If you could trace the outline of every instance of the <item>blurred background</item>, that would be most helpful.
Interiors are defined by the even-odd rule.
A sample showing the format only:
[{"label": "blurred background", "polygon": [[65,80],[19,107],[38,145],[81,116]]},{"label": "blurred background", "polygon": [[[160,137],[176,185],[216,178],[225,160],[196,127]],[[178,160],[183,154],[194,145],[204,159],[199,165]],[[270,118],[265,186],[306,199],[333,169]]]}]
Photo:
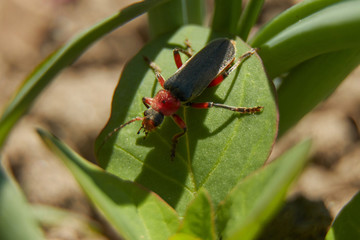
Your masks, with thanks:
[{"label": "blurred background", "polygon": [[[47,150],[35,132],[35,128],[39,127],[47,129],[68,144],[72,148],[87,159],[94,162],[93,145],[95,138],[109,118],[112,96],[124,64],[149,40],[146,16],[141,16],[115,31],[91,47],[78,61],[61,73],[39,97],[29,112],[16,126],[12,132],[2,153],[3,159],[9,163],[14,174],[30,203],[37,204],[44,204],[70,210],[96,220],[107,236],[113,239],[111,232],[91,206],[74,180],[57,158]],[[359,137],[360,115],[360,67],[345,80],[332,96],[310,113],[293,129],[277,142],[272,153],[271,159],[304,138],[313,138],[312,161],[293,188],[291,196],[301,195],[312,201],[322,202],[333,218],[340,209],[360,188],[360,150]],[[26,77],[41,61],[80,31],[90,26],[120,9],[137,1],[123,0],[34,0],[30,1],[12,0],[0,0],[0,106],[1,112]],[[107,239],[100,236],[88,236],[74,222],[65,222],[61,226],[46,229],[47,239]],[[267,0],[258,27],[298,1],[292,0]],[[212,1],[208,1],[210,12]]]}]

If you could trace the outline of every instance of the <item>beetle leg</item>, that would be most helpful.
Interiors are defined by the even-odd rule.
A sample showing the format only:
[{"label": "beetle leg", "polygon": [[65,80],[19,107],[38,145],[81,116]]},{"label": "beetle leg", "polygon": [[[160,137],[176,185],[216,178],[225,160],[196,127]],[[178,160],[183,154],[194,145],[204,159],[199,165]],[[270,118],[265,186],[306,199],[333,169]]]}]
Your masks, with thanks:
[{"label": "beetle leg", "polygon": [[161,74],[161,70],[159,66],[154,62],[149,59],[148,57],[144,56],[143,57],[144,59],[148,65],[153,71],[155,74],[158,81],[162,87],[163,87],[165,80],[164,78]]},{"label": "beetle leg", "polygon": [[255,53],[256,53],[256,49],[252,48],[251,50],[245,53],[241,56],[239,58],[234,64],[232,67],[227,70],[226,71],[226,76],[228,75],[240,65],[243,61],[251,56]]},{"label": "beetle leg", "polygon": [[249,114],[254,113],[261,112],[263,108],[262,106],[252,107],[235,107],[222,104],[218,103],[209,102],[197,103],[190,102],[186,103],[186,106],[189,106],[194,108],[207,109],[212,107],[216,107],[225,109],[233,111],[240,113]]},{"label": "beetle leg", "polygon": [[[219,85],[229,74],[228,75],[227,71],[225,71],[219,75],[214,79],[211,82],[208,86],[209,87],[207,88],[212,87]],[[228,67],[227,65],[227,69],[229,69],[231,64],[230,63]]]},{"label": "beetle leg", "polygon": [[187,55],[189,58],[192,57],[193,53],[193,49],[189,40],[187,38],[184,43],[185,43],[187,49],[186,49],[189,55]]},{"label": "beetle leg", "polygon": [[147,107],[145,108],[149,108],[152,104],[154,101],[154,99],[153,98],[143,97],[142,100],[143,104]]},{"label": "beetle leg", "polygon": [[246,59],[251,56],[256,52],[256,49],[251,49],[251,50],[245,53],[241,56],[239,58],[233,65],[229,64],[222,73],[215,78],[208,86],[209,87],[213,87],[218,85],[233,71]]},{"label": "beetle leg", "polygon": [[177,68],[180,68],[183,64],[180,56],[180,52],[184,54],[190,58],[191,58],[193,54],[193,50],[191,46],[189,41],[187,40],[185,41],[186,49],[178,48],[173,49],[173,52],[174,58]]},{"label": "beetle leg", "polygon": [[183,50],[184,49],[177,48],[173,49],[173,52],[175,63],[178,69],[179,68],[181,67],[183,63],[182,62],[181,57],[179,53],[179,52]]},{"label": "beetle leg", "polygon": [[171,158],[173,160],[175,156],[176,148],[177,142],[178,144],[178,139],[186,133],[187,129],[185,122],[181,119],[181,117],[176,114],[173,114],[172,117],[175,122],[183,131],[173,136],[172,141]]}]

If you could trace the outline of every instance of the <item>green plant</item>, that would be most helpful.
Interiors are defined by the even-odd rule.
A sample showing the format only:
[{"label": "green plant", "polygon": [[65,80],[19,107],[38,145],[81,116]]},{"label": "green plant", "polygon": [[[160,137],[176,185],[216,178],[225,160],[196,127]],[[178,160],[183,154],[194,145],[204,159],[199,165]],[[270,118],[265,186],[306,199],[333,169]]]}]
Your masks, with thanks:
[{"label": "green plant", "polygon": [[[37,130],[45,143],[61,158],[77,180],[91,201],[117,231],[127,239],[255,239],[283,202],[289,185],[298,176],[305,164],[310,146],[309,140],[301,143],[283,155],[273,163],[261,168],[267,159],[277,134],[277,117],[276,94],[268,79],[281,78],[282,84],[277,90],[279,114],[281,118],[279,129],[280,136],[333,91],[339,84],[360,63],[360,32],[355,30],[360,27],[360,0],[313,0],[303,1],[279,15],[258,31],[254,37],[247,41],[250,30],[256,21],[264,1],[249,0],[243,11],[239,0],[216,0],[211,28],[202,27],[205,3],[201,0],[147,0],[128,7],[91,28],[70,41],[38,66],[28,78],[5,110],[0,120],[0,147],[14,125],[29,108],[32,102],[58,73],[77,58],[94,42],[112,30],[143,13],[148,12],[152,39],[128,64],[124,71],[114,96],[112,114],[109,122],[97,140],[96,146],[99,163],[105,171],[84,160],[54,136],[42,130]],[[264,105],[264,112],[258,115],[239,117],[227,112],[199,111],[184,109],[180,111],[191,131],[179,142],[177,159],[172,163],[169,159],[170,140],[173,133],[179,130],[171,121],[166,120],[160,130],[151,134],[145,142],[139,142],[134,135],[138,126],[130,126],[101,146],[108,132],[128,119],[142,112],[141,97],[153,95],[158,88],[153,75],[141,59],[144,54],[162,66],[164,76],[170,76],[175,70],[174,64],[168,63],[174,46],[182,46],[185,39],[189,39],[195,50],[200,50],[211,38],[226,37],[236,38],[238,55],[250,48],[247,44],[259,48],[258,54],[262,58],[252,57],[244,62],[240,69],[216,89],[207,89],[200,99],[219,98],[226,103],[239,106]],[[15,213],[3,213],[7,206],[14,206],[6,193],[13,192],[16,199],[22,199],[5,170],[1,167],[0,192],[0,235],[6,239],[10,238],[12,233],[5,223],[9,224]],[[343,239],[347,233],[350,240],[358,237],[359,232],[342,230],[350,226],[341,223],[350,220],[340,214],[327,237],[329,239]],[[23,200],[19,200],[26,226],[24,234],[36,239],[42,238]],[[357,209],[360,203],[356,196],[344,211],[351,215],[357,214],[347,209]],[[352,225],[359,226],[360,222],[353,217]]]}]

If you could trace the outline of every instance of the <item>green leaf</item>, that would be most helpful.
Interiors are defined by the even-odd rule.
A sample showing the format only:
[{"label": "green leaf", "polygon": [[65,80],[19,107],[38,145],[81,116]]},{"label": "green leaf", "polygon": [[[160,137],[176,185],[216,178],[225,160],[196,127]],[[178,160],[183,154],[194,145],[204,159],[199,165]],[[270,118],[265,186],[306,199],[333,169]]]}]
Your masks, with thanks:
[{"label": "green leaf", "polygon": [[255,47],[259,47],[288,27],[294,24],[312,14],[317,12],[322,9],[339,2],[344,1],[344,0],[304,0],[286,10],[267,23],[264,27],[259,30],[249,43]]},{"label": "green leaf", "polygon": [[221,32],[231,34],[235,36],[237,33],[237,25],[239,21],[242,11],[242,0],[215,0],[214,14],[212,22],[212,29],[218,32]]},{"label": "green leaf", "polygon": [[7,173],[2,161],[0,161],[0,239],[4,240],[23,239],[32,239],[36,240],[40,239],[44,239],[42,232],[38,224],[35,220],[30,210],[25,198],[16,185],[11,177]]},{"label": "green leaf", "polygon": [[[123,72],[113,98],[111,117],[96,142],[98,160],[101,166],[108,171],[124,179],[140,183],[158,194],[178,211],[180,215],[184,214],[187,205],[194,198],[197,191],[202,187],[208,190],[215,206],[219,203],[236,184],[240,180],[256,169],[263,165],[269,154],[277,131],[277,115],[275,99],[272,83],[267,78],[259,58],[254,55],[248,59],[222,83],[217,87],[206,89],[203,94],[193,101],[199,102],[206,101],[219,102],[233,106],[264,106],[263,113],[252,115],[243,115],[220,109],[201,109],[181,108],[178,112],[186,122],[188,131],[179,141],[175,161],[170,160],[171,139],[173,135],[181,131],[171,118],[166,118],[160,128],[150,134],[146,139],[136,134],[140,126],[139,122],[132,123],[115,134],[104,142],[110,132],[118,126],[131,119],[141,115],[146,108],[142,103],[142,97],[152,97],[160,88],[153,73],[142,59],[144,55],[155,61],[162,69],[162,73],[165,78],[169,77],[177,70],[173,60],[172,49],[176,46],[183,46],[185,38],[189,40],[196,51],[204,47],[206,43],[212,39],[220,36],[208,29],[194,26],[189,26],[181,29],[172,35],[166,35],[148,44],[128,63]],[[250,48],[237,38],[237,57]]]},{"label": "green leaf", "polygon": [[218,229],[224,239],[252,239],[259,234],[264,224],[272,217],[282,204],[290,184],[298,176],[305,165],[310,146],[310,141],[305,141],[288,151],[275,161],[254,174],[245,179],[235,187],[219,208],[217,214],[217,219]]},{"label": "green leaf", "polygon": [[183,233],[178,233],[174,235],[169,238],[169,240],[201,240],[203,239],[199,238]]},{"label": "green leaf", "polygon": [[91,45],[102,37],[115,29],[159,4],[170,0],[149,0],[137,3],[130,6],[105,19],[72,39],[60,49],[56,51],[46,59],[30,74],[2,114],[0,121],[0,147],[2,146],[8,134],[14,125],[31,106],[34,100],[59,72],[71,64]]},{"label": "green leaf", "polygon": [[305,62],[293,69],[283,80],[283,82],[278,91],[279,109],[281,119],[279,129],[279,136],[282,136],[288,129],[294,125],[307,113],[311,110],[319,103],[330,95],[336,88],[346,77],[354,69],[360,64],[360,48],[349,49],[321,55]]},{"label": "green leaf", "polygon": [[261,11],[262,7],[264,3],[264,0],[249,0],[240,18],[239,23],[237,27],[237,35],[245,41],[247,40],[249,34],[251,29],[255,24]]},{"label": "green leaf", "polygon": [[347,49],[360,47],[360,31],[356,30],[360,28],[360,1],[347,1],[332,5],[317,12],[293,24],[259,46],[260,48],[259,54],[263,61],[268,74],[272,78],[288,71],[292,68],[305,61],[314,57],[325,53]]},{"label": "green leaf", "polygon": [[180,233],[184,233],[201,239],[208,240],[215,239],[214,213],[213,207],[209,196],[206,190],[201,189],[198,193],[194,200],[190,203],[186,211],[184,219],[177,234]]},{"label": "green leaf", "polygon": [[155,194],[146,190],[142,187],[131,182],[122,180],[115,176],[106,172],[94,165],[86,161],[53,136],[42,130],[37,131],[50,149],[57,154],[72,173],[91,201],[117,231],[126,239],[166,239],[175,232],[179,225],[179,220],[175,211]]},{"label": "green leaf", "polygon": [[340,212],[336,217],[325,239],[328,240],[347,240],[360,239],[360,220],[359,216],[360,210],[360,192],[358,192],[348,203]]},{"label": "green leaf", "polygon": [[194,24],[201,25],[204,23],[205,13],[205,0],[173,0],[150,10],[148,14],[150,33],[151,37],[155,38],[167,33],[175,31],[183,25],[190,24]]}]

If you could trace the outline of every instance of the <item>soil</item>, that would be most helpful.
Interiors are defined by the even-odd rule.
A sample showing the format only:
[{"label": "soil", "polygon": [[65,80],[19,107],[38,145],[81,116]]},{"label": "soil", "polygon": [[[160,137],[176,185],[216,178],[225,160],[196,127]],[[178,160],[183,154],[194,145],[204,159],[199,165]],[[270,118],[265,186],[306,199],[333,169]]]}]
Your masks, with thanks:
[{"label": "soil", "polygon": [[[2,153],[2,158],[10,164],[14,174],[30,203],[49,205],[72,211],[95,221],[104,232],[106,237],[88,231],[80,225],[65,223],[60,226],[45,228],[47,239],[114,239],[118,238],[91,206],[75,181],[62,164],[43,144],[34,130],[39,127],[49,130],[87,159],[94,162],[93,143],[98,134],[108,120],[113,92],[124,64],[149,40],[146,16],[141,16],[115,31],[94,45],[74,64],[61,73],[45,90],[35,102],[30,110],[14,128]],[[271,158],[274,158],[301,140],[309,137],[313,139],[312,160],[289,194],[289,200],[300,195],[309,201],[322,202],[332,219],[360,188],[360,147],[359,142],[360,106],[360,67],[351,74],[329,98],[318,106],[276,143]],[[0,5],[0,27],[2,34],[0,41],[0,105],[2,110],[21,83],[37,64],[79,31],[108,16],[120,9],[136,1],[96,0],[81,1],[77,0],[28,1],[12,0],[1,0]],[[260,25],[296,2],[289,0],[269,0],[260,19]]]}]

